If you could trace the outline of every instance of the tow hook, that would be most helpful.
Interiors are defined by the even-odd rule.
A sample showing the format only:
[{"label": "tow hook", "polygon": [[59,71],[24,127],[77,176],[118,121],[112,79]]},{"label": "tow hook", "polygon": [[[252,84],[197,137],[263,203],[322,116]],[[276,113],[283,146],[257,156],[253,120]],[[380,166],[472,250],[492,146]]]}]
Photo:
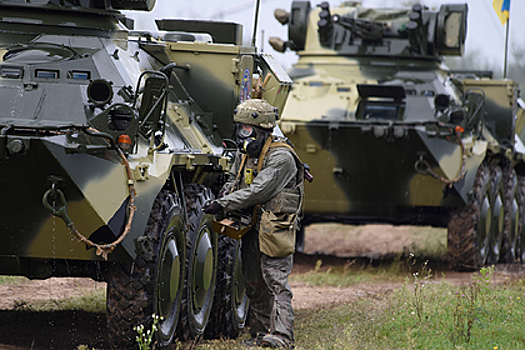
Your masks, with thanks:
[{"label": "tow hook", "polygon": [[42,203],[46,209],[56,216],[62,219],[68,227],[73,226],[73,222],[69,217],[67,213],[67,204],[64,193],[59,187],[64,183],[64,179],[56,176],[49,176],[47,180],[51,183],[51,188],[47,190],[44,194],[42,199]]}]

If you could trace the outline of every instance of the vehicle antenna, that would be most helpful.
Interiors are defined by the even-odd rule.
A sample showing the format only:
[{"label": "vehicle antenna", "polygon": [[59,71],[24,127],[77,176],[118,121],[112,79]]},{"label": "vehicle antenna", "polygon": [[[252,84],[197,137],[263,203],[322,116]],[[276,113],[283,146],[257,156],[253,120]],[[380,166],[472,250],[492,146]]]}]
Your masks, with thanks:
[{"label": "vehicle antenna", "polygon": [[255,16],[254,23],[253,31],[252,46],[254,46],[255,48],[256,43],[256,39],[258,27],[259,12],[260,6],[260,0],[256,0]]}]

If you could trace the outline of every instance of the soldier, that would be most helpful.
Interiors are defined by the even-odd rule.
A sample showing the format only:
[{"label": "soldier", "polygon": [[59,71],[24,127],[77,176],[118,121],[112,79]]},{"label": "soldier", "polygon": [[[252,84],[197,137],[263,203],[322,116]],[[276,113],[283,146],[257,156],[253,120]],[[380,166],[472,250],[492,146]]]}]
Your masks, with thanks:
[{"label": "soldier", "polygon": [[223,210],[228,211],[242,210],[251,212],[255,218],[252,228],[242,239],[242,249],[243,271],[246,283],[246,292],[250,299],[249,319],[251,339],[247,344],[275,348],[294,348],[294,335],[293,330],[294,314],[291,302],[292,292],[288,282],[288,277],[292,269],[295,246],[295,234],[299,227],[299,218],[303,198],[304,172],[303,164],[285,139],[272,135],[278,116],[278,111],[266,101],[253,99],[241,103],[234,112],[237,143],[239,147],[233,166],[217,200],[213,201],[203,209],[206,213],[215,214]]}]

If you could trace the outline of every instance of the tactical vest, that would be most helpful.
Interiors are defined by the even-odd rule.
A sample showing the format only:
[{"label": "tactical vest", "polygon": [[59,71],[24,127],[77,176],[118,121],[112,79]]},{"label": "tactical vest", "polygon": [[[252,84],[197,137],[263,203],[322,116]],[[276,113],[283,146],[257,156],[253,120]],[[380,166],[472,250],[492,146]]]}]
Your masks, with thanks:
[{"label": "tactical vest", "polygon": [[279,140],[275,141],[271,135],[266,142],[261,152],[257,166],[258,173],[263,169],[265,159],[274,152],[281,149],[285,149],[292,154],[296,164],[297,171],[295,179],[295,186],[292,188],[286,188],[261,206],[262,212],[259,224],[259,241],[260,251],[268,256],[276,258],[285,257],[295,252],[295,240],[296,232],[299,228],[304,196],[304,165],[291,146],[286,143]]},{"label": "tactical vest", "polygon": [[286,188],[263,205],[263,210],[269,210],[275,213],[294,214],[300,215],[302,211],[302,205],[304,201],[304,165],[292,147],[288,144],[279,140],[275,141],[267,142],[261,153],[258,164],[258,171],[262,170],[266,157],[278,150],[287,149],[293,156],[296,165],[297,171],[295,179],[295,186],[292,188]]},{"label": "tactical vest", "polygon": [[267,202],[262,205],[262,210],[269,210],[275,213],[296,214],[301,214],[304,200],[304,165],[292,147],[288,144],[280,140],[276,140],[271,134],[266,141],[257,162],[253,159],[244,154],[236,177],[234,185],[231,190],[232,193],[235,189],[242,189],[248,187],[259,172],[260,173],[268,156],[275,151],[285,149],[293,155],[297,171],[295,179],[295,186],[292,188],[286,188]]}]

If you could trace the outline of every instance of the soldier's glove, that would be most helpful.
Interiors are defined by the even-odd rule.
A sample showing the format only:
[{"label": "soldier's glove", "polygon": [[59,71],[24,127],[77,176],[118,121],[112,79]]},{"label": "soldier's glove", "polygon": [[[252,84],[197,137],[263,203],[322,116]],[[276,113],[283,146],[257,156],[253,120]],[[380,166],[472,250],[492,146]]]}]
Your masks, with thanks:
[{"label": "soldier's glove", "polygon": [[221,205],[214,201],[213,201],[209,203],[208,203],[203,207],[203,211],[207,214],[215,215],[216,214],[223,210],[223,208]]}]

